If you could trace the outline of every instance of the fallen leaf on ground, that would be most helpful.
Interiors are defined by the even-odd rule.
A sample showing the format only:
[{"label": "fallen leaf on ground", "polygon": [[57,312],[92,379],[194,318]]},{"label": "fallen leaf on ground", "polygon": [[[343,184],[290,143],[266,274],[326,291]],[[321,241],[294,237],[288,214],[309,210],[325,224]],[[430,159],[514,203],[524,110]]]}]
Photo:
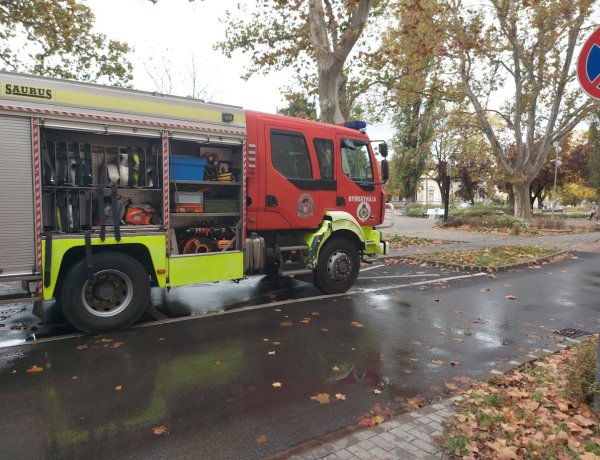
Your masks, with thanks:
[{"label": "fallen leaf on ground", "polygon": [[114,387],[115,391],[121,391],[122,389],[122,385],[118,385]]},{"label": "fallen leaf on ground", "polygon": [[481,317],[477,317],[475,320],[471,321],[472,323],[477,324],[485,324],[488,322],[483,318]]},{"label": "fallen leaf on ground", "polygon": [[281,388],[282,386],[283,385],[279,382],[273,382],[272,385],[274,388]]},{"label": "fallen leaf on ground", "polygon": [[464,312],[462,310],[456,309],[453,312],[453,313],[458,314],[463,314]]},{"label": "fallen leaf on ground", "polygon": [[79,345],[76,347],[74,347],[78,350],[85,350],[89,348],[88,345]]},{"label": "fallen leaf on ground", "polygon": [[334,372],[339,372],[339,370],[340,370],[338,366],[334,366],[330,369]]},{"label": "fallen leaf on ground", "polygon": [[442,365],[444,364],[443,361],[439,360],[431,360],[431,363],[435,365]]},{"label": "fallen leaf on ground", "polygon": [[351,323],[353,327],[358,328],[364,328],[364,325],[361,323],[357,321],[354,321]]},{"label": "fallen leaf on ground", "polygon": [[271,356],[275,355],[277,353],[274,351],[268,351],[268,352],[267,354]]},{"label": "fallen leaf on ground", "polygon": [[38,373],[43,372],[44,369],[43,368],[36,365],[33,365],[31,368],[27,369],[27,372],[30,373]]},{"label": "fallen leaf on ground", "polygon": [[71,377],[73,381],[74,380],[77,380],[79,377],[75,375]]},{"label": "fallen leaf on ground", "polygon": [[268,441],[268,437],[265,435],[261,435],[256,438],[256,442],[260,444],[265,443]]},{"label": "fallen leaf on ground", "polygon": [[320,331],[324,333],[326,333],[330,331],[326,328],[321,328]]},{"label": "fallen leaf on ground", "polygon": [[381,390],[377,389],[374,389],[373,392],[373,394],[378,395],[380,395],[382,393]]},{"label": "fallen leaf on ground", "polygon": [[345,395],[340,393],[336,393],[335,396],[336,400],[346,400],[346,396]]},{"label": "fallen leaf on ground", "polygon": [[385,420],[383,417],[379,416],[374,416],[372,417],[363,417],[359,418],[359,420],[358,424],[362,426],[366,426],[371,427],[375,426],[384,422]]},{"label": "fallen leaf on ground", "polygon": [[282,327],[292,327],[293,324],[292,321],[288,320],[286,321],[281,322],[278,324]]},{"label": "fallen leaf on ground", "polygon": [[271,345],[277,346],[281,345],[281,342],[277,341],[275,341],[271,343],[273,344]]},{"label": "fallen leaf on ground", "polygon": [[505,298],[509,300],[513,300],[517,299],[517,297],[513,295],[506,295]]},{"label": "fallen leaf on ground", "polygon": [[311,320],[311,318],[307,317],[303,319],[298,322],[305,324],[309,324]]},{"label": "fallen leaf on ground", "polygon": [[220,365],[223,363],[219,360],[216,360],[215,363],[215,365]]},{"label": "fallen leaf on ground", "polygon": [[164,425],[159,425],[161,426],[154,427],[152,430],[155,435],[160,435],[167,434],[169,433],[167,429]]},{"label": "fallen leaf on ground", "polygon": [[268,342],[270,340],[267,338],[262,338],[263,343],[264,342]]},{"label": "fallen leaf on ground", "polygon": [[464,340],[459,338],[455,338],[451,339],[455,342],[460,342],[458,343],[463,342],[464,342]]},{"label": "fallen leaf on ground", "polygon": [[318,312],[312,312],[312,315],[315,316],[320,316],[320,313]]},{"label": "fallen leaf on ground", "polygon": [[317,401],[321,404],[327,404],[331,403],[329,394],[325,393],[321,393],[310,397],[311,400],[313,400]]},{"label": "fallen leaf on ground", "polygon": [[450,361],[451,366],[457,366],[461,363],[458,361]]},{"label": "fallen leaf on ground", "polygon": [[482,288],[478,291],[483,292],[488,292],[491,290],[488,288]]},{"label": "fallen leaf on ground", "polygon": [[164,341],[165,339],[165,337],[161,337],[156,340],[160,341]]}]

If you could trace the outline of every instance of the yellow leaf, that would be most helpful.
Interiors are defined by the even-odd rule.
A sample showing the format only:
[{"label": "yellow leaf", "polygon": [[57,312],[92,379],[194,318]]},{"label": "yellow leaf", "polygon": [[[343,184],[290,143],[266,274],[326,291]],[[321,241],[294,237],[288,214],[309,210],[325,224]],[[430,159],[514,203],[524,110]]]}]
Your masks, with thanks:
[{"label": "yellow leaf", "polygon": [[364,325],[361,323],[357,321],[355,321],[351,323],[353,327],[358,328],[364,328]]},{"label": "yellow leaf", "polygon": [[272,385],[274,388],[281,388],[282,386],[283,385],[279,382],[273,382]]},{"label": "yellow leaf", "polygon": [[331,403],[329,394],[325,393],[321,393],[314,396],[311,396],[310,399],[313,400],[317,401],[321,404],[327,404]]},{"label": "yellow leaf", "polygon": [[439,360],[432,360],[431,363],[435,365],[442,365],[444,364],[443,361]]},{"label": "yellow leaf", "polygon": [[269,351],[267,354],[271,356],[276,354],[276,352],[274,351]]},{"label": "yellow leaf", "polygon": [[118,385],[114,388],[115,390],[116,391],[121,391],[122,389],[122,385]]},{"label": "yellow leaf", "polygon": [[334,366],[330,369],[334,372],[339,372],[339,370],[340,370],[338,366]]},{"label": "yellow leaf", "polygon": [[256,438],[256,442],[260,444],[265,443],[268,441],[268,438],[265,434],[261,435]]},{"label": "yellow leaf", "polygon": [[380,395],[382,392],[378,389],[374,389],[373,392],[373,394],[378,395]]},{"label": "yellow leaf", "polygon": [[215,365],[220,365],[223,363],[219,360],[216,360],[215,363]]},{"label": "yellow leaf", "polygon": [[281,342],[277,341],[275,341],[271,343],[273,344],[271,345],[277,346],[281,345]]},{"label": "yellow leaf", "polygon": [[320,316],[320,313],[318,312],[312,312],[312,315],[315,316]]},{"label": "yellow leaf", "polygon": [[343,394],[338,393],[336,394],[335,395],[336,400],[346,400],[346,396]]},{"label": "yellow leaf", "polygon": [[298,322],[305,324],[309,324],[311,320],[311,318],[307,317],[303,319]]},{"label": "yellow leaf", "polygon": [[27,372],[30,373],[38,373],[43,372],[44,369],[43,368],[36,365],[33,365],[31,368],[27,369]]},{"label": "yellow leaf", "polygon": [[323,333],[326,333],[330,331],[326,328],[322,328],[319,330]]},{"label": "yellow leaf", "polygon": [[169,433],[167,429],[164,425],[159,425],[161,426],[154,427],[152,430],[155,435],[160,435],[167,434]]},{"label": "yellow leaf", "polygon": [[517,297],[513,295],[506,295],[505,298],[509,300],[513,300],[517,299]]},{"label": "yellow leaf", "polygon": [[72,380],[77,380],[79,377],[75,375],[73,377],[72,375]]}]

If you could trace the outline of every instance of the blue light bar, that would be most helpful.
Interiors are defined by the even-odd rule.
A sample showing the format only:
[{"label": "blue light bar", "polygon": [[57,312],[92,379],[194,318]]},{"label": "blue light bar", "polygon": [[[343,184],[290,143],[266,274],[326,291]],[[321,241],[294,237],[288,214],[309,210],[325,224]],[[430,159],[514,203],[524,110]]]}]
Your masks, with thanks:
[{"label": "blue light bar", "polygon": [[360,131],[366,129],[367,124],[363,121],[345,121],[343,125],[348,128],[358,130]]}]

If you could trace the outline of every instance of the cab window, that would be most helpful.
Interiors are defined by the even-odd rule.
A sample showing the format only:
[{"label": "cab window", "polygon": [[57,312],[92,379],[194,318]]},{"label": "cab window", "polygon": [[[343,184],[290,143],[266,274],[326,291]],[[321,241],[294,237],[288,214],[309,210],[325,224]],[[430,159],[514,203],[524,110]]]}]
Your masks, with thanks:
[{"label": "cab window", "polygon": [[373,171],[369,153],[368,144],[363,142],[344,139],[341,146],[341,160],[343,172],[352,180],[362,185],[368,185],[373,183]]},{"label": "cab window", "polygon": [[325,139],[315,139],[313,140],[319,166],[321,179],[326,180],[334,180],[334,170],[333,165],[334,153],[333,155],[334,146],[333,141]]},{"label": "cab window", "polygon": [[306,142],[303,135],[299,133],[289,132],[285,131],[271,130],[271,153],[272,163],[276,170],[289,179],[312,179],[312,171],[309,154]]}]

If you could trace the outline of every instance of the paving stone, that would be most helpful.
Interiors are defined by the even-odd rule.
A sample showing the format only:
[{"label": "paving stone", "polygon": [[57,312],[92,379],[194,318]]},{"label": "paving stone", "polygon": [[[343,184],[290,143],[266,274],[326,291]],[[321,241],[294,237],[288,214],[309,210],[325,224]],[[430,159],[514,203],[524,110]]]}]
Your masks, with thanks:
[{"label": "paving stone", "polygon": [[[396,446],[388,440],[382,438],[383,433],[382,435],[375,437],[370,439],[375,445],[387,451],[389,451],[395,448]],[[383,434],[387,434],[389,433],[385,433]]]},{"label": "paving stone", "polygon": [[412,441],[411,440],[411,444],[418,447],[420,449],[431,454],[435,453],[438,449],[438,447],[434,444],[433,440],[429,441],[424,441],[420,439],[416,439]]},{"label": "paving stone", "polygon": [[370,439],[368,440],[364,440],[358,443],[357,445],[363,449],[368,450],[369,450],[376,447],[376,446]]},{"label": "paving stone", "polygon": [[[428,426],[432,428],[434,430],[432,431],[442,432],[444,431],[444,427],[439,423],[435,421],[431,421]],[[430,435],[432,434],[430,433],[429,433]]]},{"label": "paving stone", "polygon": [[323,460],[339,460],[339,456],[338,458],[336,454],[331,454],[323,458]]},{"label": "paving stone", "polygon": [[413,456],[411,457],[407,457],[410,458],[421,459],[428,455],[429,455],[429,453],[422,450],[413,444],[405,442],[398,446],[398,447],[403,450],[408,452]]},{"label": "paving stone", "polygon": [[429,417],[433,420],[432,421],[439,423],[443,423],[445,420],[445,418],[441,416],[436,413],[437,414],[433,414]]},{"label": "paving stone", "polygon": [[415,427],[419,429],[421,431],[428,434],[436,430],[428,425],[430,424],[420,423],[415,423]]},{"label": "paving stone", "polygon": [[343,449],[336,452],[337,457],[341,460],[353,460],[357,458],[357,457],[346,449]]},{"label": "paving stone", "polygon": [[417,438],[425,442],[430,443],[433,441],[429,434],[425,433],[424,432],[417,429],[414,429],[409,432],[409,434],[413,435]]},{"label": "paving stone", "polygon": [[363,430],[365,431],[358,431],[353,434],[354,437],[359,441],[361,441],[369,438],[375,435],[368,430]]},{"label": "paving stone", "polygon": [[386,432],[381,434],[377,437],[380,439],[383,439],[387,441],[391,441],[397,438],[390,432]]},{"label": "paving stone", "polygon": [[347,450],[357,457],[364,460],[372,460],[371,454],[366,450],[357,445],[354,445],[349,447],[348,446]]},{"label": "paving stone", "polygon": [[390,459],[391,456],[389,452],[385,450],[380,447],[376,447],[374,448],[369,450],[369,451],[373,456],[373,458],[375,458],[383,460]]}]

